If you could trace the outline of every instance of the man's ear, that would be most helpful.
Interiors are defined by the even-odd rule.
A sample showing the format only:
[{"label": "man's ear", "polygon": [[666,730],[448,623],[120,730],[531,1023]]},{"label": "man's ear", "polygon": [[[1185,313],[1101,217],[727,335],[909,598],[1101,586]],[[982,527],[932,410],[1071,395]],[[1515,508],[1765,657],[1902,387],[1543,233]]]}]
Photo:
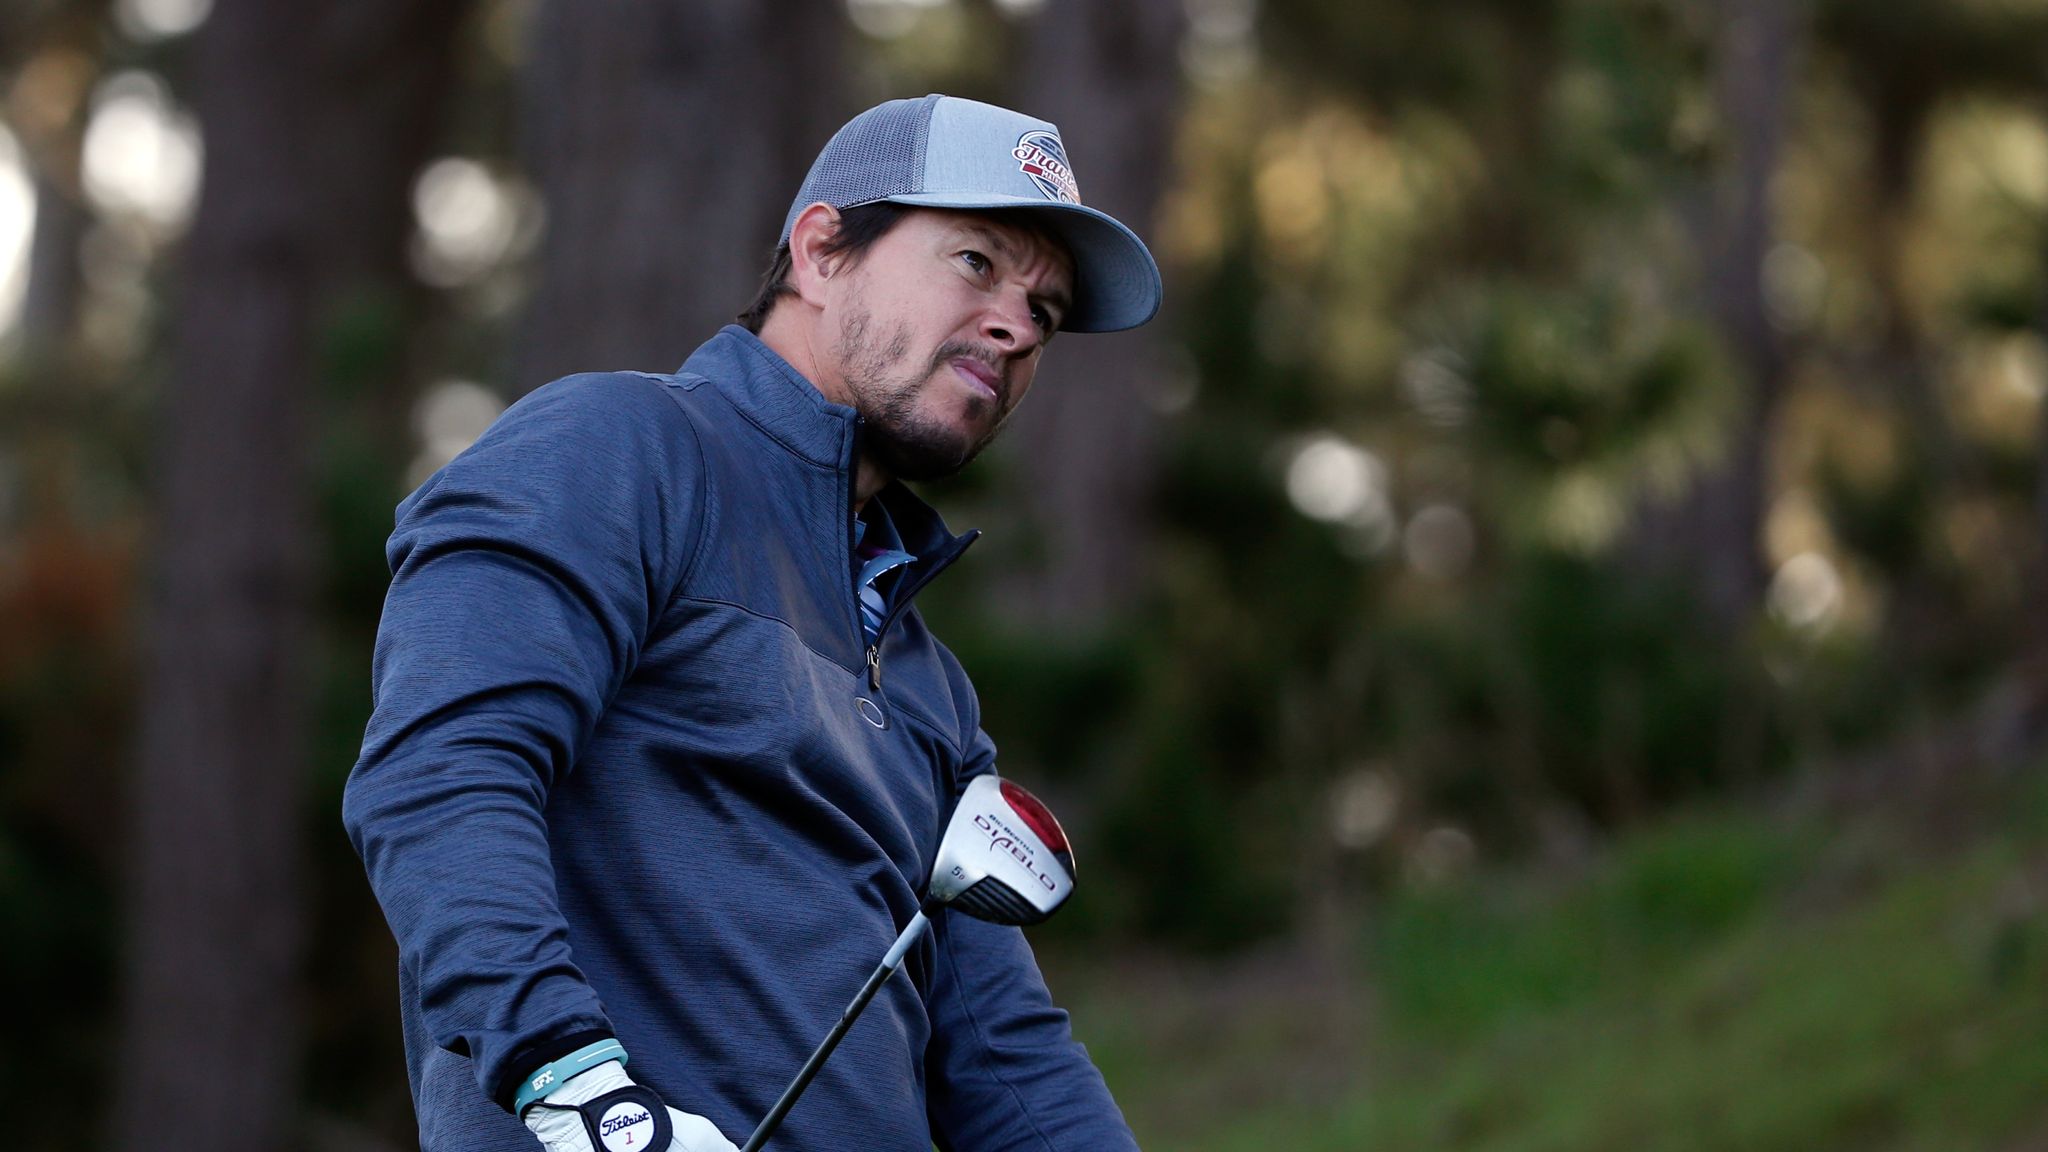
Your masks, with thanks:
[{"label": "man's ear", "polygon": [[824,305],[826,283],[842,266],[839,257],[827,251],[827,244],[836,233],[840,223],[840,212],[827,203],[813,202],[801,212],[792,229],[790,240],[791,280],[799,298],[815,307]]}]

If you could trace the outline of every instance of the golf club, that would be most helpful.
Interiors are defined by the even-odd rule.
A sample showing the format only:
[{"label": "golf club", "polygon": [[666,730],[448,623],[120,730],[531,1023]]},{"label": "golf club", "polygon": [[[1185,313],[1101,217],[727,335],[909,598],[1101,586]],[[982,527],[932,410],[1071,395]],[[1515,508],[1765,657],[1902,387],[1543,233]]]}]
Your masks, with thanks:
[{"label": "golf club", "polygon": [[926,899],[845,1011],[747,1141],[740,1152],[759,1152],[854,1022],[930,924],[929,915],[948,905],[976,918],[1004,925],[1028,925],[1043,921],[1071,895],[1074,885],[1074,861],[1066,836],[1047,808],[1022,787],[989,774],[975,778],[963,793],[939,845]]}]

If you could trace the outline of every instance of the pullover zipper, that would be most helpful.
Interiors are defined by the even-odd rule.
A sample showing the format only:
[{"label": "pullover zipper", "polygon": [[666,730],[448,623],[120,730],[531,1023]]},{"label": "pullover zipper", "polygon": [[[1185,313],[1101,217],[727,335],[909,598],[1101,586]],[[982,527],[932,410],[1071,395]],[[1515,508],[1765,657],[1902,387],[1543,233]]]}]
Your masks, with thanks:
[{"label": "pullover zipper", "polygon": [[[873,642],[865,645],[867,678],[871,691],[881,693],[881,647],[891,626],[918,591],[956,560],[980,535],[980,529],[974,529],[950,541],[949,546],[935,554],[928,568],[921,557],[914,559],[909,568],[913,572],[922,567],[924,571],[913,580],[902,584]],[[844,466],[846,503],[848,522],[846,537],[850,552],[852,536],[854,478],[857,470],[859,440],[867,421],[857,414],[852,419]],[[858,636],[865,638],[859,600],[858,588],[853,590],[854,624]],[[851,568],[851,555],[847,565]]]},{"label": "pullover zipper", "polygon": [[[914,561],[906,575],[915,574],[914,578],[904,582],[894,597],[888,614],[877,631],[876,638],[866,649],[867,674],[871,689],[879,693],[882,687],[881,674],[881,647],[890,629],[918,592],[960,557],[981,534],[979,529],[973,529],[952,541],[949,546],[934,554],[928,567],[922,560]],[[858,622],[858,595],[856,591],[856,618]]]}]

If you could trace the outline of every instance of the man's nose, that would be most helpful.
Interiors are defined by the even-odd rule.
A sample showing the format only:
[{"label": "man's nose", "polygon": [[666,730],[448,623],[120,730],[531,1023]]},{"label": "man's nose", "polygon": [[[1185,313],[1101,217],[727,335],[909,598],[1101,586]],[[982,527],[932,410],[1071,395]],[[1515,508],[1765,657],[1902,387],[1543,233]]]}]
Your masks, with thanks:
[{"label": "man's nose", "polygon": [[1042,342],[1042,336],[1031,315],[1031,307],[1026,293],[1020,289],[999,292],[984,313],[982,324],[982,335],[1008,355],[1024,355]]}]

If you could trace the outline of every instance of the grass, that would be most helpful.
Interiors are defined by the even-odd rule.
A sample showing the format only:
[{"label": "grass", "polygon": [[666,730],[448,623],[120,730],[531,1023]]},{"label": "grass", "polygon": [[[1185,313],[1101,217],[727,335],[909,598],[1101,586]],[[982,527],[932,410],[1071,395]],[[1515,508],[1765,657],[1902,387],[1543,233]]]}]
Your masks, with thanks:
[{"label": "grass", "polygon": [[1085,996],[1076,1021],[1147,1146],[1210,1152],[1279,1148],[1355,1152],[1827,1152],[1999,1152],[2048,1135],[2048,848],[2041,845],[2039,796],[1963,847],[1910,850],[1905,826],[1779,829],[1740,814],[1693,819],[1625,844],[1587,874],[1560,887],[1495,876],[1454,891],[1398,896],[1376,912],[1357,985],[1267,974],[1263,992],[1153,972],[1137,986]]}]

